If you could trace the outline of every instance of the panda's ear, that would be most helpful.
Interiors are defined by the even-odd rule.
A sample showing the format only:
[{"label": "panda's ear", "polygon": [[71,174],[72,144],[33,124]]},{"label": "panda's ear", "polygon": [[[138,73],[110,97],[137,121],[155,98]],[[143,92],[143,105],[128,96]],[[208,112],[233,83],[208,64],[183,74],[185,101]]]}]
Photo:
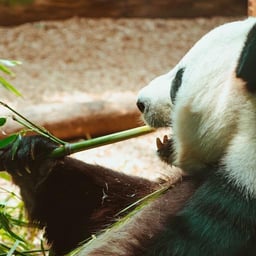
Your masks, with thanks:
[{"label": "panda's ear", "polygon": [[241,54],[239,59],[237,68],[236,69],[236,76],[239,78],[243,79],[246,83],[247,89],[251,92],[256,92],[256,23],[249,32],[246,40]]}]

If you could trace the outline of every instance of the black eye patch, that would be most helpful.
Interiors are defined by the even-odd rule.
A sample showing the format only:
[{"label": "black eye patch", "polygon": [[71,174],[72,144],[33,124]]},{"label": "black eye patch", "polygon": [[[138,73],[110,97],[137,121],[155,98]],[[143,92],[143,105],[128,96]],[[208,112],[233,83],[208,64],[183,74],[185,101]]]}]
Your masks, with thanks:
[{"label": "black eye patch", "polygon": [[177,72],[174,79],[173,80],[171,86],[170,96],[173,104],[174,104],[177,92],[178,92],[178,90],[182,83],[182,79],[184,72],[185,68],[180,68]]}]

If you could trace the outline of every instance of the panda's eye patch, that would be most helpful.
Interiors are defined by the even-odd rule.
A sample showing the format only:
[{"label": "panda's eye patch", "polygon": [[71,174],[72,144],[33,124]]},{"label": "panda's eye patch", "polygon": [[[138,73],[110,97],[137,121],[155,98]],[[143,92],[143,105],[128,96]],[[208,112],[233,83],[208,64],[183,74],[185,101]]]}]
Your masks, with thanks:
[{"label": "panda's eye patch", "polygon": [[180,68],[177,72],[175,76],[175,77],[172,82],[171,87],[170,96],[173,104],[175,101],[176,95],[178,91],[178,90],[182,83],[182,79],[185,68]]}]

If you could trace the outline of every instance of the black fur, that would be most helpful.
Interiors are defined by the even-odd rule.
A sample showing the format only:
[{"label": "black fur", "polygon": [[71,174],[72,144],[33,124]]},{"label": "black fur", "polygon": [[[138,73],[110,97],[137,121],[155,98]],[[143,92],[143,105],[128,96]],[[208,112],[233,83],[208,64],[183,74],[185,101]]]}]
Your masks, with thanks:
[{"label": "black fur", "polygon": [[151,199],[147,204],[143,203],[144,206],[137,210],[133,214],[129,213],[129,218],[121,223],[120,222],[116,228],[113,228],[89,243],[84,245],[79,252],[74,255],[79,256],[146,256],[146,249],[155,242],[155,237],[164,230],[168,219],[175,216],[184,206],[191,196],[200,185],[203,180],[187,177],[178,181],[174,184],[164,193],[153,200]]},{"label": "black fur", "polygon": [[174,164],[173,163],[174,157],[173,140],[174,139],[170,138],[168,140],[163,142],[160,148],[158,148],[157,153],[160,159],[164,162],[170,165]]},{"label": "black fur", "polygon": [[256,77],[255,73],[256,61],[256,24],[255,24],[250,31],[239,59],[237,68],[236,69],[236,73],[237,77],[242,79],[246,82],[248,90],[251,92],[256,92]]},{"label": "black fur", "polygon": [[103,229],[115,221],[114,216],[121,210],[157,188],[157,184],[141,178],[130,176],[98,166],[87,164],[69,157],[57,159],[52,159],[47,156],[56,146],[47,139],[38,136],[34,137],[25,137],[22,139],[18,149],[13,158],[11,148],[0,149],[0,170],[6,169],[12,176],[13,180],[20,188],[22,197],[25,203],[28,215],[32,222],[45,229],[45,235],[54,252],[58,255],[63,255],[78,246],[78,244],[87,239],[96,232]]},{"label": "black fur", "polygon": [[174,79],[173,79],[171,87],[170,96],[173,104],[175,103],[176,95],[182,83],[183,73],[184,75],[185,68],[180,68],[177,72]]},{"label": "black fur", "polygon": [[154,256],[203,256],[207,255],[212,256],[252,256],[256,254],[256,199],[248,197],[246,198],[240,190],[226,178],[220,174],[223,170],[219,172],[214,172],[200,188],[194,194],[185,208],[178,213],[175,217],[171,216],[170,217],[164,231],[163,229],[145,255]]}]

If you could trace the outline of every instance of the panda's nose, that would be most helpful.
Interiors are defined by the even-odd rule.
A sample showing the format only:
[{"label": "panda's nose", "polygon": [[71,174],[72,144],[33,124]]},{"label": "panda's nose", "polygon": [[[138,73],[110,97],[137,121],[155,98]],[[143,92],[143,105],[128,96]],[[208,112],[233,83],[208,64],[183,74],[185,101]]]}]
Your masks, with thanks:
[{"label": "panda's nose", "polygon": [[144,102],[140,99],[138,99],[136,104],[137,104],[138,109],[142,112],[140,113],[144,113],[145,107],[145,106]]}]

